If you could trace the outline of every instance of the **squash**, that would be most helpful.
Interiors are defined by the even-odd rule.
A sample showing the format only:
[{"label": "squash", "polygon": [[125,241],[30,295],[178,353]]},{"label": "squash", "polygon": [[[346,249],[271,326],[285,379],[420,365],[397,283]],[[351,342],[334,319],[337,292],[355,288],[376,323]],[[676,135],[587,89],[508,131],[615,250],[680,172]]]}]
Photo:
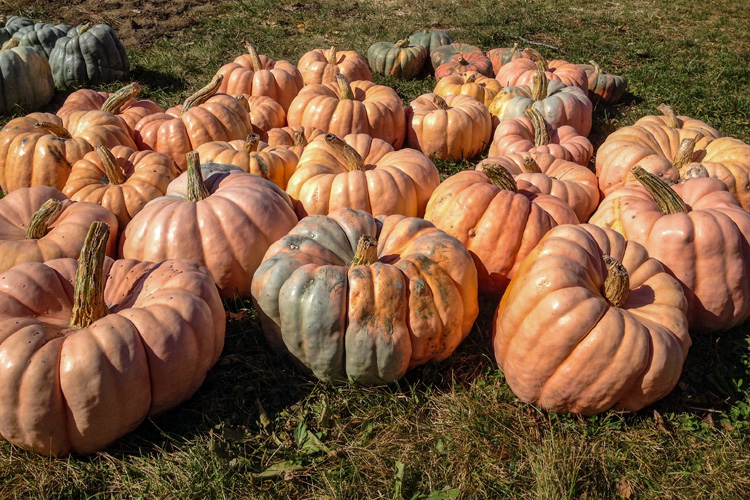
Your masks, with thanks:
[{"label": "squash", "polygon": [[435,69],[435,77],[438,82],[445,77],[454,74],[461,74],[475,71],[487,77],[493,77],[491,61],[481,53],[473,53],[459,53],[450,58]]},{"label": "squash", "polygon": [[331,83],[336,81],[336,74],[342,73],[349,81],[364,80],[372,81],[372,75],[366,60],[361,55],[354,51],[339,51],[333,46],[329,49],[315,49],[304,54],[300,59],[297,66],[305,85],[314,84]]},{"label": "squash", "polygon": [[368,63],[373,73],[379,75],[390,76],[395,78],[406,79],[415,78],[420,74],[429,55],[426,48],[420,45],[414,45],[410,43],[408,39],[403,39],[394,44],[389,42],[377,42],[368,47],[367,56]]},{"label": "squash", "polygon": [[374,217],[367,212],[339,208],[327,216],[306,217],[286,236],[270,247],[253,280],[252,295],[267,340],[276,351],[289,357],[305,371],[322,380],[335,382],[349,380],[365,385],[387,384],[401,378],[408,369],[430,362],[445,360],[468,334],[478,314],[476,271],[469,255],[459,242],[424,220],[397,215]]},{"label": "squash", "polygon": [[516,43],[510,48],[497,48],[489,50],[486,54],[492,63],[493,69],[493,75],[497,75],[500,69],[506,64],[518,58],[523,58],[532,59],[532,54],[528,49],[518,50],[518,44]]},{"label": "squash", "polygon": [[677,384],[691,343],[685,313],[687,304],[680,286],[639,243],[626,240],[614,231],[585,224],[576,226],[566,225],[551,229],[524,260],[502,299],[495,314],[493,340],[495,358],[509,386],[520,399],[554,412],[594,415],[608,409],[636,411],[666,396]]},{"label": "squash", "polygon": [[502,88],[497,80],[493,78],[486,77],[474,71],[470,71],[462,74],[453,74],[442,78],[436,85],[433,92],[441,97],[445,98],[449,95],[467,95],[474,98],[488,107],[491,103],[496,95]]},{"label": "squash", "polygon": [[0,17],[0,22],[4,22],[4,27],[0,28],[0,45],[6,43],[16,32],[25,27],[34,26],[34,21],[28,18],[12,15],[5,18],[4,16]]},{"label": "squash", "polygon": [[441,46],[450,44],[453,42],[447,32],[440,30],[424,30],[416,32],[409,37],[409,41],[411,45],[422,45],[429,53]]},{"label": "squash", "polygon": [[0,435],[12,443],[33,452],[54,456],[76,453],[95,453],[134,429],[148,417],[172,408],[189,398],[199,388],[209,369],[218,359],[224,345],[225,315],[222,303],[208,271],[190,260],[174,260],[157,263],[128,260],[113,261],[103,255],[109,230],[104,223],[94,223],[77,259],[59,259],[48,262],[22,264],[0,275],[5,290],[0,296],[0,357],[5,360],[0,367]]},{"label": "squash", "polygon": [[23,27],[14,33],[12,38],[17,39],[20,45],[32,47],[43,55],[48,59],[58,39],[64,37],[72,30],[77,29],[65,24],[56,25],[45,23],[33,23],[35,24]]},{"label": "squash", "polygon": [[602,71],[596,62],[590,60],[589,64],[578,64],[585,72],[587,77],[589,94],[592,100],[602,100],[611,104],[615,104],[619,102],[627,89],[627,77],[612,74]]},{"label": "squash", "polygon": [[34,49],[30,47],[18,46],[18,41],[14,39],[5,44],[0,51],[0,114],[12,114],[22,110],[31,111],[38,109],[51,101],[54,96],[54,83],[48,61]]},{"label": "squash", "polygon": [[526,49],[527,54],[531,56],[531,59],[523,58],[517,58],[502,66],[495,77],[503,87],[530,85],[537,71],[543,71],[548,80],[558,81],[565,85],[580,88],[586,95],[588,91],[588,81],[585,71],[577,65],[563,60],[557,60],[547,61],[536,49]]},{"label": "squash", "polygon": [[479,48],[475,46],[463,43],[454,42],[450,44],[440,46],[434,49],[431,49],[429,54],[433,68],[437,69],[441,65],[448,61],[453,57],[459,54],[466,54],[475,53],[484,55],[483,51]]}]

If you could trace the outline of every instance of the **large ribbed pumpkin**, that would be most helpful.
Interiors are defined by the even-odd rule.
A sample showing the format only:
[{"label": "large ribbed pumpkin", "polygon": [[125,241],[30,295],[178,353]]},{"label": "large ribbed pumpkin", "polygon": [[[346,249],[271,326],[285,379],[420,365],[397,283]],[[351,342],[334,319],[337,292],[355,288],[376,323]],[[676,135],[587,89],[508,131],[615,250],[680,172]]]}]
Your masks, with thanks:
[{"label": "large ribbed pumpkin", "polygon": [[321,380],[340,381],[348,379],[363,384],[383,384],[398,380],[409,368],[447,358],[468,334],[478,313],[476,272],[471,258],[460,243],[424,220],[396,215],[376,218],[365,212],[342,208],[326,216],[306,217],[287,235],[270,248],[253,281],[253,298],[267,339],[276,351],[290,356],[298,365]]},{"label": "large ribbed pumpkin", "polygon": [[16,32],[25,27],[32,26],[35,24],[33,20],[28,18],[12,15],[5,18],[0,16],[0,20],[4,20],[4,26],[0,30],[0,44],[3,44],[9,40]]},{"label": "large ribbed pumpkin", "polygon": [[491,103],[496,95],[502,88],[497,80],[493,78],[486,77],[476,72],[469,72],[462,74],[453,74],[440,79],[432,92],[444,98],[450,95],[467,95],[474,98],[488,107]]},{"label": "large ribbed pumpkin", "polygon": [[368,63],[374,74],[395,77],[393,78],[407,79],[416,77],[420,74],[428,57],[428,53],[427,49],[420,45],[412,45],[407,38],[394,44],[389,42],[376,42],[368,48],[367,55]]},{"label": "large ribbed pumpkin", "polygon": [[421,45],[427,49],[428,53],[436,49],[441,46],[451,44],[452,42],[450,35],[446,32],[441,30],[424,30],[413,33],[409,38],[409,40],[412,45]]},{"label": "large ribbed pumpkin", "polygon": [[532,59],[531,52],[527,49],[518,49],[518,44],[516,43],[510,48],[500,48],[490,49],[486,54],[492,63],[494,75],[497,75],[500,69],[506,64],[518,58],[523,58]]},{"label": "large ribbed pumpkin", "polygon": [[524,261],[505,293],[496,312],[493,339],[495,357],[511,389],[521,399],[552,411],[593,415],[609,409],[635,411],[666,396],[678,382],[691,341],[685,316],[686,302],[680,286],[639,243],[624,240],[617,232],[587,225],[565,225],[550,230]]},{"label": "large ribbed pumpkin", "polygon": [[125,258],[159,261],[174,258],[192,259],[209,269],[220,291],[222,298],[249,297],[252,277],[269,246],[289,231],[297,222],[291,200],[279,187],[263,178],[240,171],[221,172],[223,164],[205,164],[205,182],[199,164],[199,155],[193,152],[188,155],[188,170],[170,184],[166,196],[155,199],[133,218],[124,233],[121,254]]},{"label": "large ribbed pumpkin", "polygon": [[463,74],[471,72],[477,72],[488,77],[493,77],[492,63],[483,53],[471,52],[469,53],[458,53],[447,60],[435,69],[435,79],[439,81],[448,76],[455,74]]},{"label": "large ribbed pumpkin", "polygon": [[49,61],[55,83],[58,87],[65,87],[77,85],[108,83],[115,80],[127,78],[130,70],[130,63],[125,48],[112,27],[105,24],[92,25],[88,24],[79,28],[71,30],[66,36],[59,38],[49,56]]},{"label": "large ribbed pumpkin", "polygon": [[30,47],[18,47],[18,40],[11,40],[0,49],[0,114],[12,114],[22,111],[34,111],[51,101],[54,95],[54,83],[49,64],[45,57]]},{"label": "large ribbed pumpkin", "polygon": [[292,150],[299,158],[309,143],[319,136],[325,135],[325,132],[315,127],[307,127],[306,126],[291,126],[276,128],[269,130],[267,134],[268,138],[267,142],[269,146],[275,146],[288,148]]},{"label": "large ribbed pumpkin", "polygon": [[584,93],[588,94],[588,81],[585,71],[577,65],[563,60],[557,60],[547,61],[536,49],[527,49],[526,51],[532,59],[522,57],[514,59],[501,67],[495,78],[505,87],[531,85],[535,74],[539,71],[543,71],[548,80],[558,81],[567,86],[573,86],[581,89]]},{"label": "large ribbed pumpkin", "polygon": [[592,100],[602,100],[609,103],[614,104],[620,101],[627,88],[627,78],[623,76],[612,74],[602,71],[596,62],[590,60],[589,64],[578,64],[587,74],[589,94]]},{"label": "large ribbed pumpkin", "polygon": [[13,34],[12,38],[17,39],[20,45],[32,47],[48,59],[57,41],[68,34],[72,30],[77,28],[62,24],[56,25],[45,23],[35,23],[32,25],[23,27]]},{"label": "large ribbed pumpkin", "polygon": [[336,74],[342,73],[349,81],[364,80],[372,80],[372,75],[366,60],[361,55],[354,51],[340,51],[333,45],[330,49],[315,49],[304,54],[299,61],[297,67],[301,74],[305,85],[336,82]]},{"label": "large ribbed pumpkin", "polygon": [[0,275],[4,290],[0,297],[0,392],[0,435],[15,445],[42,454],[56,456],[72,453],[94,453],[135,428],[148,417],[172,408],[189,398],[199,388],[209,369],[218,359],[224,345],[225,317],[223,306],[209,272],[190,260],[172,260],[159,263],[104,259],[107,228],[103,224],[91,227],[94,238],[87,241],[79,259],[57,259],[44,264],[24,263]]},{"label": "large ribbed pumpkin", "polygon": [[349,134],[342,139],[332,134],[328,134],[310,143],[301,156],[295,172],[289,180],[286,192],[297,202],[297,213],[301,218],[307,215],[325,215],[339,208],[349,208],[366,211],[375,215],[399,214],[414,217],[421,217],[432,192],[440,183],[439,172],[430,159],[421,152],[407,148],[396,152],[388,143],[365,134]]}]

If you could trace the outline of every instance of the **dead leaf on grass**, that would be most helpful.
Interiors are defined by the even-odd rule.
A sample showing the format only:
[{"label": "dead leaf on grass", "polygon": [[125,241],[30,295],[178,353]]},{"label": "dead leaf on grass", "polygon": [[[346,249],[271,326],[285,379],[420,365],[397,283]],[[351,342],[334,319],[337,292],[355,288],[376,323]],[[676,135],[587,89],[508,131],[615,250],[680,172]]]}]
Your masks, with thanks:
[{"label": "dead leaf on grass", "polygon": [[625,477],[621,477],[616,486],[616,491],[619,496],[624,499],[628,500],[632,500],[636,498],[634,491],[631,485]]}]

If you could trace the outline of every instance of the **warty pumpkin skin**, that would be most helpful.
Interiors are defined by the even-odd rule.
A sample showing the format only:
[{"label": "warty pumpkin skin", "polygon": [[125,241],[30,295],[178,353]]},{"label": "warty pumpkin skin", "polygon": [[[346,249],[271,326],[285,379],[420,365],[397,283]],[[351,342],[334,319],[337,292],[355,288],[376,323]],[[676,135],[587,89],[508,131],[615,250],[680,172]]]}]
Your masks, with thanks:
[{"label": "warty pumpkin skin", "polygon": [[486,77],[474,71],[472,71],[462,74],[453,74],[443,78],[437,83],[433,92],[441,97],[445,98],[449,95],[467,95],[474,98],[488,107],[491,103],[496,95],[502,88],[497,80],[493,78]]},{"label": "warty pumpkin skin", "polygon": [[297,67],[302,76],[304,85],[328,83],[335,83],[337,74],[342,73],[349,81],[364,80],[372,81],[372,75],[366,60],[355,51],[338,51],[335,46],[328,49],[315,49],[306,53],[300,58]]},{"label": "warty pumpkin skin", "polygon": [[340,209],[326,216],[311,216],[304,219],[286,236],[270,247],[253,280],[253,300],[261,320],[265,336],[276,351],[288,355],[301,367],[321,380],[334,381],[350,380],[369,385],[389,383],[399,379],[409,368],[447,358],[468,334],[478,314],[476,271],[471,258],[459,242],[424,220],[398,215],[375,217],[361,211]]},{"label": "warty pumpkin skin", "polygon": [[285,192],[271,182],[239,170],[226,172],[221,164],[205,164],[200,168],[198,155],[193,152],[189,156],[189,170],[178,177],[169,186],[166,195],[152,201],[134,217],[126,229],[121,242],[121,255],[125,258],[158,261],[174,258],[192,259],[210,270],[223,298],[249,297],[252,277],[269,246],[288,232],[297,222],[292,202]]},{"label": "warty pumpkin skin", "polygon": [[742,323],[750,317],[750,280],[746,279],[750,271],[750,216],[718,179],[710,178],[693,179],[671,187],[639,166],[633,171],[655,190],[656,196],[642,186],[628,185],[608,195],[591,218],[590,223],[616,230],[630,240],[643,244],[651,256],[663,263],[666,270],[680,282],[688,301],[688,319],[691,331],[697,333],[727,330]]},{"label": "warty pumpkin skin", "polygon": [[71,201],[65,194],[48,185],[17,189],[0,200],[0,273],[6,271],[16,265],[27,262],[44,262],[60,258],[77,258],[91,224],[97,220],[109,224],[110,236],[105,254],[112,257],[116,256],[118,225],[116,217],[106,209],[93,203]]},{"label": "warty pumpkin skin", "polygon": [[64,186],[73,164],[100,144],[110,148],[120,145],[136,149],[136,145],[131,137],[126,123],[118,117],[101,111],[77,111],[62,117],[47,113],[33,113],[10,121],[0,132],[0,188],[7,193],[19,188],[40,185],[48,185],[61,190]]},{"label": "warty pumpkin skin", "polygon": [[493,75],[497,75],[500,69],[506,64],[518,58],[522,58],[533,59],[528,49],[518,50],[518,44],[514,44],[514,46],[510,48],[497,48],[489,50],[486,54],[492,63],[493,67]]},{"label": "warty pumpkin skin", "polygon": [[406,111],[407,125],[407,137],[406,146],[420,151],[432,158],[457,161],[472,158],[485,151],[491,139],[492,127],[491,115],[484,105],[472,97],[460,95],[450,95],[444,99],[433,93],[423,95],[412,101]]},{"label": "warty pumpkin skin", "polygon": [[[95,453],[134,429],[146,418],[174,407],[190,397],[201,385],[209,368],[215,364],[223,348],[225,328],[224,308],[210,274],[206,269],[189,260],[173,260],[158,263],[105,259],[102,252],[95,248],[81,254],[95,255],[98,266],[80,265],[85,271],[76,276],[78,264],[91,259],[57,259],[47,263],[24,263],[0,275],[3,291],[0,295],[0,356],[4,361],[0,367],[0,434],[13,444],[44,455],[59,456],[71,453]],[[86,289],[102,290],[93,301],[97,314],[80,306],[87,298]]]},{"label": "warty pumpkin skin", "polygon": [[384,141],[365,134],[350,134],[341,139],[331,133],[310,143],[302,154],[295,172],[289,180],[286,191],[297,203],[297,212],[300,218],[309,215],[325,215],[340,208],[349,208],[366,211],[375,215],[401,214],[411,217],[421,217],[432,192],[440,183],[439,173],[432,161],[421,152],[407,148],[396,152]]},{"label": "warty pumpkin skin", "polygon": [[502,66],[495,77],[503,87],[507,87],[527,85],[532,85],[534,76],[539,70],[543,71],[548,80],[560,82],[565,85],[579,88],[584,94],[588,95],[588,81],[585,71],[577,65],[561,60],[547,61],[536,49],[527,49],[527,52],[533,59],[517,58]]},{"label": "warty pumpkin skin", "polygon": [[394,44],[389,42],[376,42],[368,48],[367,55],[368,64],[374,74],[382,75],[402,79],[408,79],[417,77],[421,72],[428,57],[427,49],[420,45],[411,45],[408,39],[403,39]]},{"label": "warty pumpkin skin", "polygon": [[35,110],[50,102],[54,95],[54,83],[49,65],[45,57],[31,47],[17,46],[17,41],[13,40],[0,49],[0,114],[13,114],[22,109],[29,111]]},{"label": "warty pumpkin skin", "polygon": [[506,169],[514,178],[519,189],[555,196],[566,202],[576,215],[579,222],[586,222],[599,205],[600,197],[596,175],[588,168],[569,161],[557,158],[550,154],[541,152],[523,152],[494,157],[490,156],[477,164],[476,169],[480,171],[487,166],[499,165]]},{"label": "warty pumpkin skin", "polygon": [[302,90],[292,104],[288,113],[288,126],[296,126],[315,127],[342,137],[346,135],[364,133],[383,140],[398,150],[403,146],[406,134],[405,114],[402,100],[393,89],[367,81],[348,82],[343,75],[338,75],[337,84],[309,85]]},{"label": "warty pumpkin skin", "polygon": [[678,382],[691,341],[685,315],[687,304],[680,286],[640,244],[626,240],[614,231],[585,224],[559,226],[549,231],[524,261],[505,293],[495,314],[493,343],[496,360],[513,392],[524,401],[538,404],[548,411],[593,415],[609,409],[635,411],[666,396]]},{"label": "warty pumpkin skin", "polygon": [[518,188],[509,173],[500,166],[479,171],[463,171],[448,178],[433,192],[426,209],[425,218],[450,235],[458,239],[470,252],[477,268],[480,292],[493,294],[502,292],[516,272],[522,261],[547,231],[560,224],[574,224],[578,222],[575,214],[565,201],[554,196],[539,194]]}]

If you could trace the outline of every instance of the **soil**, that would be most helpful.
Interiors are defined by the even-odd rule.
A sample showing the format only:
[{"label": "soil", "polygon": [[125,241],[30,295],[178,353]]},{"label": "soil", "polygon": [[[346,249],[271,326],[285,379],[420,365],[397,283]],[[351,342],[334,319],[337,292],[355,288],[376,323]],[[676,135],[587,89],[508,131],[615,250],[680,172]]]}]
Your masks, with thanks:
[{"label": "soil", "polygon": [[196,16],[200,13],[214,10],[223,0],[44,0],[0,0],[0,14],[11,14],[21,12],[30,13],[43,12],[47,14],[46,22],[75,25],[87,22],[111,24],[126,47],[132,48],[149,46],[162,37],[170,37],[195,23]]}]

